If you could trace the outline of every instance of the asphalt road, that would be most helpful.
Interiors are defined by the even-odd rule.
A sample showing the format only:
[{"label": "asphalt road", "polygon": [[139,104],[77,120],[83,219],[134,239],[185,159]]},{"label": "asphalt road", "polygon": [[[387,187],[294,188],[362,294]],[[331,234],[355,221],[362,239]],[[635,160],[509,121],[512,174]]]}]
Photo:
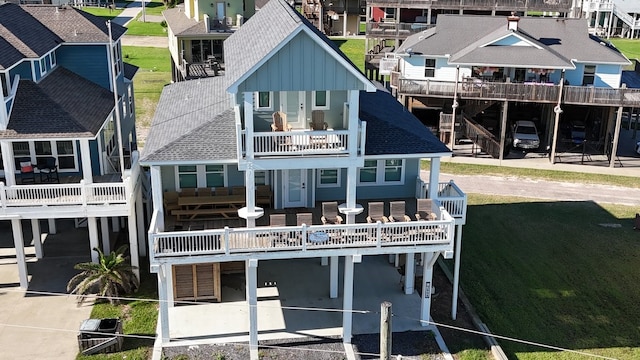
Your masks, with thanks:
[{"label": "asphalt road", "polygon": [[440,181],[444,182],[452,180],[467,194],[472,193],[528,197],[549,200],[572,201],[593,201],[599,203],[610,203],[633,206],[640,206],[640,189],[634,188],[629,188],[607,185],[556,182],[512,177],[508,177],[473,175],[461,175],[441,174]]}]

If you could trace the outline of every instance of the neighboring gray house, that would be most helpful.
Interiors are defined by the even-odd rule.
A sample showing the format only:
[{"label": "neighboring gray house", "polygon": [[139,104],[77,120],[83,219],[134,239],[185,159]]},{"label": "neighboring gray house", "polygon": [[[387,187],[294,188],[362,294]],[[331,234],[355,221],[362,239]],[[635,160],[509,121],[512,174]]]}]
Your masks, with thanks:
[{"label": "neighboring gray house", "polygon": [[[429,319],[432,266],[439,255],[453,257],[455,229],[465,222],[466,196],[452,183],[438,184],[440,157],[451,155],[449,150],[386,91],[376,89],[337,47],[283,0],[271,0],[225,42],[225,75],[168,85],[163,91],[141,159],[142,165],[150,167],[154,208],[149,234],[151,270],[158,274],[160,301],[159,334],[163,344],[189,339],[184,326],[207,319],[206,307],[188,306],[173,307],[177,300],[208,300],[227,302],[219,287],[228,272],[245,273],[246,302],[233,321],[242,323],[242,313],[248,313],[248,326],[240,335],[249,335],[253,358],[257,358],[258,320],[256,310],[257,275],[261,264],[277,259],[325,258],[331,269],[328,290],[329,298],[338,298],[338,262],[344,256],[344,291],[341,308],[349,311],[360,294],[354,290],[354,264],[366,256],[406,254],[405,294],[414,293],[414,255],[421,254],[423,275],[420,319]],[[370,211],[367,203],[377,202],[386,216],[392,200],[405,201],[412,222],[396,214],[394,223]],[[353,316],[347,311],[337,328],[347,344],[351,341]],[[418,221],[413,217],[418,199],[428,198],[428,221]],[[420,179],[420,159],[430,159],[430,182]],[[191,337],[208,338],[212,333],[195,334]]]}]

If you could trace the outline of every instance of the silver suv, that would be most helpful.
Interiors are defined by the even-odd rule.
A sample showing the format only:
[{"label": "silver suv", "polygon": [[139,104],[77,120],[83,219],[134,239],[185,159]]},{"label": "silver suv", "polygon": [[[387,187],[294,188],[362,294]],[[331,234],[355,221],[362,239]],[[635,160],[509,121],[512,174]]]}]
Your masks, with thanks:
[{"label": "silver suv", "polygon": [[537,149],[540,145],[540,141],[535,123],[531,121],[520,120],[515,122],[513,126],[512,135],[512,142],[513,148],[519,148],[529,150]]}]

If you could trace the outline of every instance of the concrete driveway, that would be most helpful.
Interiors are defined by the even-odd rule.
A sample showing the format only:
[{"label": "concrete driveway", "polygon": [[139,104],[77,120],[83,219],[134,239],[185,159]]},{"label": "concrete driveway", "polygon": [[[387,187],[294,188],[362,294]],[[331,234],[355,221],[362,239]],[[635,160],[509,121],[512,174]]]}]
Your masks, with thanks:
[{"label": "concrete driveway", "polygon": [[[78,272],[72,268],[78,262],[90,261],[87,228],[75,229],[72,221],[58,221],[58,234],[47,236],[44,245],[45,258],[40,260],[35,259],[34,249],[27,240],[25,249],[28,259],[28,269],[30,284],[28,294],[20,289],[10,224],[7,220],[0,222],[0,360],[9,359],[51,359],[70,360],[75,359],[78,352],[77,333],[82,320],[89,318],[92,306],[88,303],[78,308],[75,297],[69,296],[55,296],[39,294],[35,292],[66,293],[66,282]],[[29,221],[23,223],[25,239],[31,238]],[[43,230],[46,230],[46,222],[42,222]]]}]

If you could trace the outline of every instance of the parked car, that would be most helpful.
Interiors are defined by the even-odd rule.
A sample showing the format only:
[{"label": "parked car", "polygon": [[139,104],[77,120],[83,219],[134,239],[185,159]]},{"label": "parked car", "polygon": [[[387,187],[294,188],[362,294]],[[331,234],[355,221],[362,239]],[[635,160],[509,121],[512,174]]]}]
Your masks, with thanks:
[{"label": "parked car", "polygon": [[512,142],[513,148],[518,148],[526,150],[531,150],[536,149],[540,146],[540,141],[535,123],[531,121],[520,120],[515,122],[513,126],[512,135]]},{"label": "parked car", "polygon": [[583,142],[585,140],[586,136],[585,124],[581,121],[573,121],[571,124],[571,139],[574,144],[579,144]]}]

